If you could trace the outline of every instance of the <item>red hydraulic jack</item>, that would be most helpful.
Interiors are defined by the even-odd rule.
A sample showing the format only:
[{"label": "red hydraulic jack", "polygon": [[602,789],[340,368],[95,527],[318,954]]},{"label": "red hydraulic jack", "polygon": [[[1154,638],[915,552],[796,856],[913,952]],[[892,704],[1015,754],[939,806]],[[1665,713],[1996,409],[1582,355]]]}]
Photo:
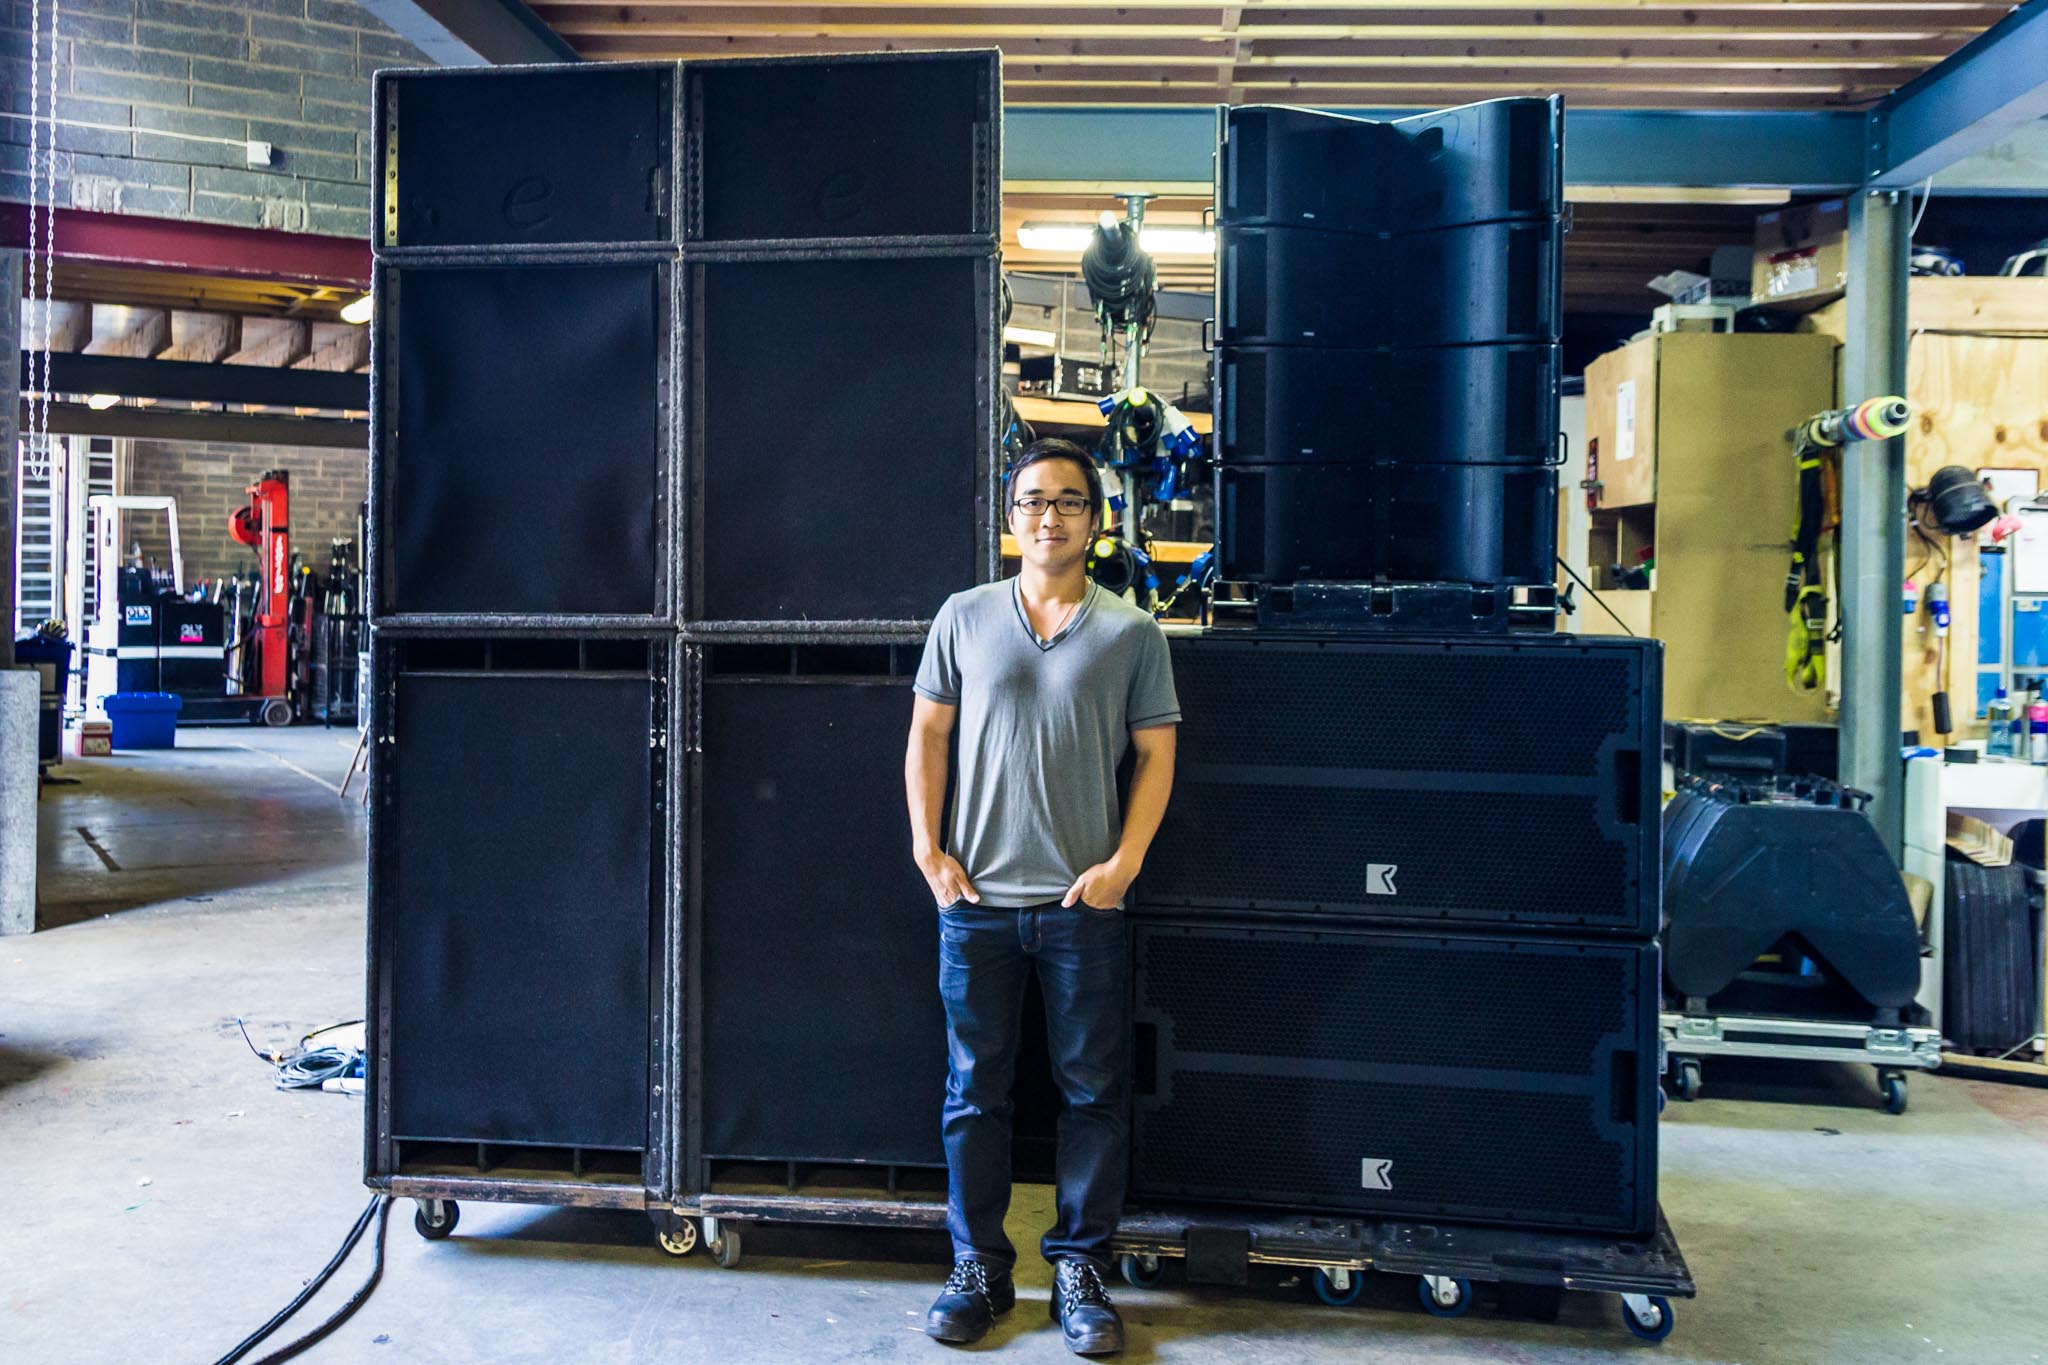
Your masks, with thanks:
[{"label": "red hydraulic jack", "polygon": [[269,470],[246,489],[250,502],[230,515],[229,532],[235,541],[258,551],[260,579],[250,630],[242,646],[239,693],[226,699],[249,706],[249,717],[273,726],[289,724],[293,715],[288,693],[290,580],[289,495],[287,471]]}]

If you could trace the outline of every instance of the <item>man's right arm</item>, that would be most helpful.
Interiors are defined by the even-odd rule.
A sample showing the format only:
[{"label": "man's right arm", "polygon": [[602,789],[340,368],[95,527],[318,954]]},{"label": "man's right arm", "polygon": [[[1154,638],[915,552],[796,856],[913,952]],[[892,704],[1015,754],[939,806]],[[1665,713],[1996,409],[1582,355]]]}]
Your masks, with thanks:
[{"label": "man's right arm", "polygon": [[945,848],[941,830],[945,790],[948,778],[950,740],[959,708],[918,695],[915,699],[905,763],[905,776],[914,858],[939,906],[950,906],[963,899],[976,904],[980,898],[961,865]]}]

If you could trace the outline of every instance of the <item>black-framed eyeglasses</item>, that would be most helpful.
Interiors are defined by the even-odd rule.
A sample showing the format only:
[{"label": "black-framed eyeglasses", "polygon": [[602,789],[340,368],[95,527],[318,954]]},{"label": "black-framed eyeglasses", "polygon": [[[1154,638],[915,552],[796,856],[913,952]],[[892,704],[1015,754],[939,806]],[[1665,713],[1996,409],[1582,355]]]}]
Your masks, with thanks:
[{"label": "black-framed eyeglasses", "polygon": [[1043,497],[1025,497],[1012,500],[1013,507],[1029,516],[1041,516],[1050,505],[1063,517],[1078,517],[1091,510],[1092,504],[1088,499],[1080,497],[1062,497],[1049,500]]}]

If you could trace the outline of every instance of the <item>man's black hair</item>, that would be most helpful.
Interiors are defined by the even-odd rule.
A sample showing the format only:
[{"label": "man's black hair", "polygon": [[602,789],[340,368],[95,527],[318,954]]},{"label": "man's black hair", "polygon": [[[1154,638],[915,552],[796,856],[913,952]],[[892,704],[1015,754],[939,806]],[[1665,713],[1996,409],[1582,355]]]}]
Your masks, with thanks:
[{"label": "man's black hair", "polygon": [[1100,522],[1104,501],[1104,494],[1099,470],[1091,454],[1074,442],[1060,438],[1043,438],[1033,442],[1022,451],[1006,478],[1004,489],[1004,520],[1007,524],[1019,478],[1025,469],[1035,464],[1051,460],[1065,460],[1077,464],[1083,471],[1093,514],[1091,532]]}]

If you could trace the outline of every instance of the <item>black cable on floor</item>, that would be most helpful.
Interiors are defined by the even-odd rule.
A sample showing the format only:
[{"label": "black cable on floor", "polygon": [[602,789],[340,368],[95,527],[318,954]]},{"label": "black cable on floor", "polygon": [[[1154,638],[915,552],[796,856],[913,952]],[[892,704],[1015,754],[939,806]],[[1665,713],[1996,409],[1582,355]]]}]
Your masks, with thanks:
[{"label": "black cable on floor", "polygon": [[391,1201],[389,1197],[381,1197],[377,1231],[373,1246],[373,1265],[366,1280],[345,1304],[313,1330],[278,1350],[261,1358],[255,1365],[274,1365],[292,1358],[328,1336],[356,1312],[371,1294],[381,1279],[385,1245]]},{"label": "black cable on floor", "polygon": [[[315,1332],[323,1335],[357,1308],[381,1275],[384,1229],[388,1221],[390,1198],[380,1194],[372,1197],[329,1262],[283,1309],[217,1361],[214,1365],[233,1365],[278,1329],[322,1288],[358,1243],[373,1217],[381,1214],[376,1245],[377,1260],[369,1281],[339,1314]],[[273,1354],[264,1360],[282,1360],[318,1337],[310,1336],[285,1349],[287,1354]]]}]

